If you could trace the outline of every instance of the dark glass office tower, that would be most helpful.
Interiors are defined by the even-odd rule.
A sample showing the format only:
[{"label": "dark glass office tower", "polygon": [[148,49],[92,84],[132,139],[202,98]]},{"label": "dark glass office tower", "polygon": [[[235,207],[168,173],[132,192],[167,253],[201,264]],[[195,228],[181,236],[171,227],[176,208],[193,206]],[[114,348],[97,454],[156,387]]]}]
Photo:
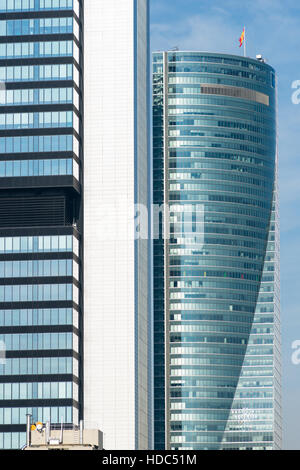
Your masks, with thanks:
[{"label": "dark glass office tower", "polygon": [[80,357],[81,267],[81,114],[80,6],[78,0],[0,0],[0,79],[2,83],[0,106],[0,339],[6,344],[6,363],[0,366],[0,448],[20,448],[25,442],[26,413],[31,413],[34,421],[77,424],[79,415],[80,379]]},{"label": "dark glass office tower", "polygon": [[257,60],[229,55],[179,51],[153,54],[153,128],[154,204],[163,205],[164,216],[165,238],[154,240],[154,375],[155,449],[201,450],[240,449],[273,450],[281,446],[279,252],[277,185],[276,90],[275,71],[259,56]]}]

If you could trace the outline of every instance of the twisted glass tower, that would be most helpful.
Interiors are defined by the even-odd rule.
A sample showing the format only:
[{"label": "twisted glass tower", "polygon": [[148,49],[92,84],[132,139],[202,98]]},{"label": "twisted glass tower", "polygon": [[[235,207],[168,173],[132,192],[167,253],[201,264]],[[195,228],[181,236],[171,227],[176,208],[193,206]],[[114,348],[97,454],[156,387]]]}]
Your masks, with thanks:
[{"label": "twisted glass tower", "polygon": [[277,184],[276,93],[275,70],[263,61],[228,55],[194,52],[162,52],[153,54],[153,186],[154,204],[162,205],[164,217],[160,222],[160,238],[154,241],[154,373],[155,449],[203,450],[238,449],[272,450],[281,448],[279,252]]}]

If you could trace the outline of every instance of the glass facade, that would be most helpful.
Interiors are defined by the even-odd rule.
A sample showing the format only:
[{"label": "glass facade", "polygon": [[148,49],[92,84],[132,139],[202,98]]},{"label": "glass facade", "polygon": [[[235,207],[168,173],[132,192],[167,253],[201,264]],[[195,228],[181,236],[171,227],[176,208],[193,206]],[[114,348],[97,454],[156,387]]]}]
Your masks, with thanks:
[{"label": "glass facade", "polygon": [[[0,80],[2,84],[0,92],[0,340],[6,347],[6,358],[0,365],[0,449],[21,448],[25,443],[26,414],[30,413],[34,422],[39,421],[77,425],[82,413],[81,404],[81,305],[81,153],[81,14],[79,0],[0,0]],[[6,205],[8,198],[11,213],[8,224]],[[22,200],[22,214],[17,207]]]},{"label": "glass facade", "polygon": [[163,210],[170,234],[162,237],[163,221],[159,223],[161,235],[154,243],[154,379],[155,449],[204,450],[243,449],[268,450],[281,448],[281,408],[279,254],[277,182],[276,79],[274,69],[262,61],[235,56],[195,52],[162,52],[153,54],[153,195],[155,204],[166,205]]}]

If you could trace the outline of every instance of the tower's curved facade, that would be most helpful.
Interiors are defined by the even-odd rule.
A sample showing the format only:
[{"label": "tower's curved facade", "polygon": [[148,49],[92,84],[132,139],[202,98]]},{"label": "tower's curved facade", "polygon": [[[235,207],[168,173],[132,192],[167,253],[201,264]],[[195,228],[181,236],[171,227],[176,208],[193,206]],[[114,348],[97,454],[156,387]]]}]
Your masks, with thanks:
[{"label": "tower's curved facade", "polygon": [[154,349],[155,447],[186,450],[249,449],[277,449],[281,447],[279,255],[277,184],[276,82],[274,69],[260,60],[220,54],[175,51],[153,54],[153,196],[155,204],[164,205],[164,228],[170,219],[170,233],[154,241]]}]

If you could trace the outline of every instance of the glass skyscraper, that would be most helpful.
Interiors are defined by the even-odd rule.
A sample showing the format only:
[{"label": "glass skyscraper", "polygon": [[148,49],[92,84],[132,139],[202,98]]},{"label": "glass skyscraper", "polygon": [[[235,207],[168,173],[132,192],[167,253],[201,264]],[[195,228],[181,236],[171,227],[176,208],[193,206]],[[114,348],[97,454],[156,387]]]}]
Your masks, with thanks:
[{"label": "glass skyscraper", "polygon": [[80,37],[81,31],[79,2],[70,0],[0,0],[0,79],[2,83],[0,105],[0,337],[6,347],[6,361],[0,368],[0,448],[20,448],[25,442],[26,413],[31,413],[33,421],[77,424],[81,410],[80,364],[81,350],[79,338],[81,311],[81,169],[81,95],[80,91],[81,71]]},{"label": "glass skyscraper", "polygon": [[136,223],[135,217],[141,206],[147,211],[150,198],[149,105],[150,99],[149,10],[149,0],[86,0],[84,15],[84,286],[84,414],[86,422],[104,431],[104,448],[126,450],[151,448],[151,354],[151,325],[150,258],[148,226],[143,237],[135,237]]},{"label": "glass skyscraper", "polygon": [[277,449],[281,448],[281,399],[279,257],[277,173],[276,100],[276,78],[274,69],[261,58],[254,59],[222,54],[174,51],[153,53],[153,202],[163,207],[164,219],[160,221],[160,235],[154,242],[154,412],[155,448],[188,450]]}]

